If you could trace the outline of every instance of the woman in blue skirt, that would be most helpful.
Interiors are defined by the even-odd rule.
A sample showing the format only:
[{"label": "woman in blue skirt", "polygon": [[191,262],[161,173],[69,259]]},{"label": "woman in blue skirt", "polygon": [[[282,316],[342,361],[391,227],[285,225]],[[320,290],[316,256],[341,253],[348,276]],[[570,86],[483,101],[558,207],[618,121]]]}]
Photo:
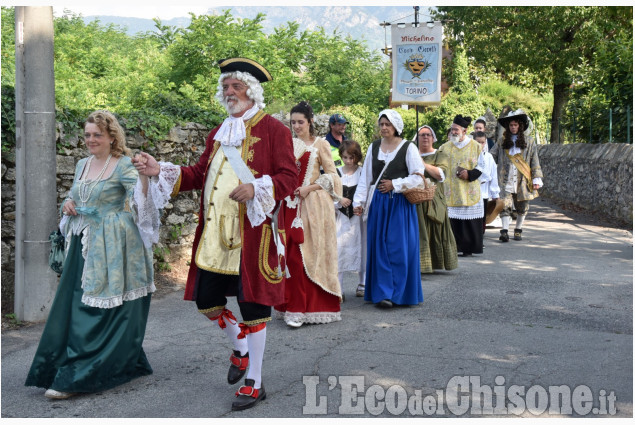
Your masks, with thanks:
[{"label": "woman in blue skirt", "polygon": [[380,129],[381,139],[372,143],[367,152],[362,172],[354,198],[353,206],[356,214],[362,214],[367,224],[367,259],[365,300],[370,301],[384,308],[390,308],[394,305],[415,305],[423,302],[423,296],[420,277],[418,221],[415,205],[411,204],[401,192],[417,186],[422,183],[422,177],[415,173],[424,174],[425,166],[414,144],[401,138],[404,123],[401,117],[395,110],[385,109],[379,115],[378,124]]}]

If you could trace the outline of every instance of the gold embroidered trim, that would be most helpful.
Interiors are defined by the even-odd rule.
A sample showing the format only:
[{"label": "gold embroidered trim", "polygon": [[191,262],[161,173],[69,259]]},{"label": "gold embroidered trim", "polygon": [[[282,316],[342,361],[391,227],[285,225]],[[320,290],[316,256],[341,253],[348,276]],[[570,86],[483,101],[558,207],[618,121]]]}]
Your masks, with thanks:
[{"label": "gold embroidered trim", "polygon": [[270,321],[273,319],[270,317],[266,317],[268,318],[264,318],[251,321],[243,321],[244,325],[249,326],[253,326],[257,325],[261,323],[265,323]]},{"label": "gold embroidered trim", "polygon": [[177,196],[180,190],[180,186],[182,181],[182,171],[180,170],[179,176],[171,194],[171,196],[172,198]]},{"label": "gold embroidered trim", "polygon": [[244,58],[231,58],[223,61],[224,62],[219,63],[219,67],[224,67],[235,62],[239,62],[247,63],[253,66],[259,70],[264,74],[267,81],[272,81],[272,77],[268,71],[261,65],[255,61],[250,59]]},{"label": "gold embroidered trim", "polygon": [[246,127],[250,129],[250,128],[255,126],[266,115],[263,110],[259,110],[251,119],[246,122]]},{"label": "gold embroidered trim", "polygon": [[[257,137],[251,135],[251,130],[266,114],[261,110],[253,117],[247,121],[246,126],[246,136],[244,140],[242,151],[242,157],[246,164],[254,161],[255,154],[254,148],[252,149],[253,145],[260,141],[261,139]],[[248,166],[250,172],[254,175],[258,174],[257,171]]]},{"label": "gold embroidered trim", "polygon": [[223,306],[217,306],[205,309],[199,309],[198,311],[202,314],[206,314],[218,311],[222,311],[225,307],[225,305],[221,305]]},{"label": "gold embroidered trim", "polygon": [[279,270],[279,265],[272,269],[268,262],[269,254],[269,248],[271,239],[272,231],[271,225],[267,224],[263,224],[263,228],[259,250],[259,257],[258,262],[261,275],[270,283],[277,284],[281,282],[283,278],[283,273],[278,278]]},{"label": "gold embroidered trim", "polygon": [[209,165],[215,156],[220,146],[220,142],[219,142],[215,140],[212,152],[208,160],[208,167]]}]

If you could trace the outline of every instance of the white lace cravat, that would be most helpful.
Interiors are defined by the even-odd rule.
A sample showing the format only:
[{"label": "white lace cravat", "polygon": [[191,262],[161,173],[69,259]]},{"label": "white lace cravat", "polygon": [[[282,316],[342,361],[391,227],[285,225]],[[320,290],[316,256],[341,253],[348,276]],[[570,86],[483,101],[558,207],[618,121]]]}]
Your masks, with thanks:
[{"label": "white lace cravat", "polygon": [[238,117],[228,116],[223,122],[214,139],[218,141],[223,145],[237,147],[241,146],[242,142],[246,136],[246,130],[244,122],[255,116],[259,109],[257,105],[255,105],[242,115],[244,116]]}]

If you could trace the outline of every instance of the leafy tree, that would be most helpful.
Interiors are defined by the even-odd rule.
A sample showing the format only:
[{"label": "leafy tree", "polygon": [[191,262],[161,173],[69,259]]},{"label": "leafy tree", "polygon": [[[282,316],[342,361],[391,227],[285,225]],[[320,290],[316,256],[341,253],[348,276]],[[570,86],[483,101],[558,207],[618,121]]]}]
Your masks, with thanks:
[{"label": "leafy tree", "polygon": [[452,61],[450,62],[451,78],[449,84],[454,91],[458,93],[469,93],[474,91],[470,79],[468,62],[465,50],[458,46],[454,52]]},{"label": "leafy tree", "polygon": [[299,89],[301,96],[310,99],[316,104],[326,108],[332,105],[366,104],[379,110],[388,104],[390,77],[390,64],[382,58],[378,52],[370,51],[363,43],[348,36],[344,38],[336,32],[328,36],[322,28],[310,33],[309,47],[303,64],[304,68],[305,85]]},{"label": "leafy tree", "polygon": [[575,76],[598,51],[606,50],[615,34],[629,29],[632,44],[632,7],[533,7],[521,6],[499,7],[460,7],[444,6],[438,8],[438,18],[452,21],[445,25],[454,39],[454,46],[463,45],[469,57],[487,67],[491,67],[501,76],[511,82],[523,84],[522,76],[531,73],[531,77],[527,80],[529,84],[539,83],[535,88],[540,89],[541,85],[548,84],[552,87],[553,99],[551,142],[557,141],[558,127]]}]

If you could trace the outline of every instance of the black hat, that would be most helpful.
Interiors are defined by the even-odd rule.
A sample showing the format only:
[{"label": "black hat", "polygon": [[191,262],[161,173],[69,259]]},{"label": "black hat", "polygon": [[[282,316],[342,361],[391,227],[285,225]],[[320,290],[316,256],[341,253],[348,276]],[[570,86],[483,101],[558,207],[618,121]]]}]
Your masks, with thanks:
[{"label": "black hat", "polygon": [[509,124],[513,120],[524,124],[523,130],[527,130],[529,126],[529,120],[527,116],[522,109],[518,109],[518,110],[510,112],[507,116],[497,119],[500,125],[507,129]]},{"label": "black hat", "polygon": [[454,119],[453,123],[465,128],[469,127],[470,124],[472,119],[471,117],[464,117],[461,115],[456,115]]},{"label": "black hat", "polygon": [[237,71],[249,73],[260,82],[263,83],[268,81],[272,81],[272,77],[268,71],[260,64],[253,60],[245,58],[231,58],[218,61],[221,73],[228,73]]}]

